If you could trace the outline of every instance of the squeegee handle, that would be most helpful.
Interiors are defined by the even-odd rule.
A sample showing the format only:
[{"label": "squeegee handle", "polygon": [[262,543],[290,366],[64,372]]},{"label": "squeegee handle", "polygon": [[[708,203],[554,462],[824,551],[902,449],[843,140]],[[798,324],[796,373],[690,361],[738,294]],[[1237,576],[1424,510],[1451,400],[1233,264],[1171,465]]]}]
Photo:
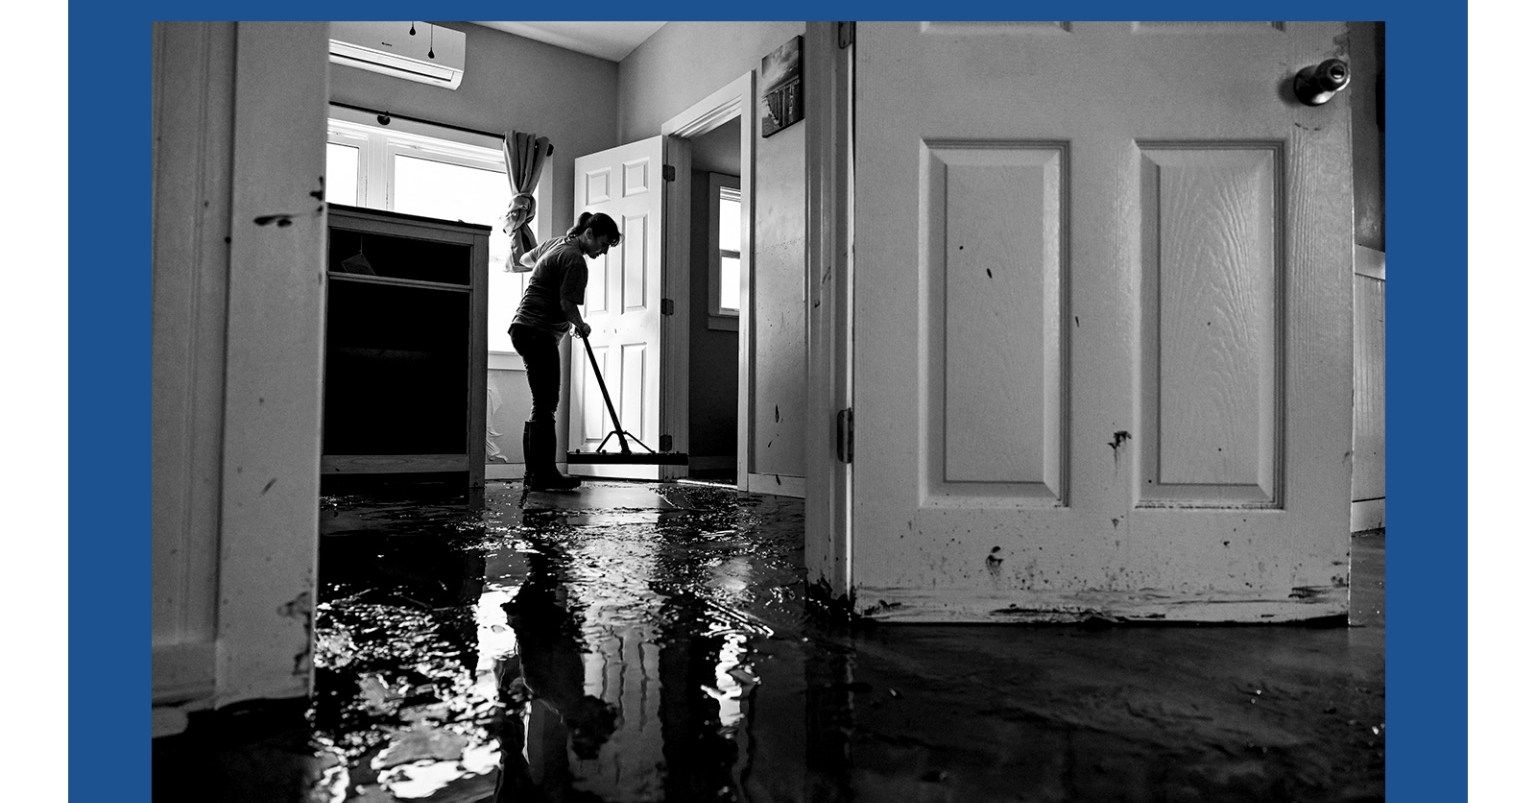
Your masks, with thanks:
[{"label": "squeegee handle", "polygon": [[582,339],[593,373],[603,397],[623,454],[631,454],[631,449],[625,437],[609,393],[596,360],[590,341],[590,335]]}]

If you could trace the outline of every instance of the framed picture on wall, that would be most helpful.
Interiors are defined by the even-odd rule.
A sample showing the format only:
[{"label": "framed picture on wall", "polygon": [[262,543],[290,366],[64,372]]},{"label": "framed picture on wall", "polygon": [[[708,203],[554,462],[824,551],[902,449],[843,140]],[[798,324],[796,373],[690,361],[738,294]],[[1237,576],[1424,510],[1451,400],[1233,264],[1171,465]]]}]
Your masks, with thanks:
[{"label": "framed picture on wall", "polygon": [[798,35],[762,59],[761,73],[763,89],[762,100],[763,109],[761,123],[762,136],[767,137],[803,119],[801,80],[801,65],[802,37]]}]

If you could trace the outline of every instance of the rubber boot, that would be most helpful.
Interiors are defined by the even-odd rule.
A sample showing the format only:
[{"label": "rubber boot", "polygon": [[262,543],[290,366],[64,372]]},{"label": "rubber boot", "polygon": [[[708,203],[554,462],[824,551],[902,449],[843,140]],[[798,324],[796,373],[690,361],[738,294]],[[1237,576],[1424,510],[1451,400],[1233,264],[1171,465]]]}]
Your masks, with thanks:
[{"label": "rubber boot", "polygon": [[535,467],[536,463],[532,447],[533,440],[532,431],[534,426],[533,422],[525,422],[522,435],[522,451],[525,467],[523,481],[525,486],[531,486],[535,477]]},{"label": "rubber boot", "polygon": [[531,466],[533,475],[528,487],[534,490],[546,491],[555,490],[571,490],[581,485],[581,479],[561,474],[556,467],[556,440],[553,421],[547,422],[530,422],[530,457],[526,458]]}]

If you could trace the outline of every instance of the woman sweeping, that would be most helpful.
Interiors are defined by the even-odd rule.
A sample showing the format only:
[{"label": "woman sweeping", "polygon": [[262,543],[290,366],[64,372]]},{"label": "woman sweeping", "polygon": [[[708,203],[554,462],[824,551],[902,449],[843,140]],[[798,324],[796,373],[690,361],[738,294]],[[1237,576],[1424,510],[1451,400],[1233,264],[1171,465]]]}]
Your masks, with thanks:
[{"label": "woman sweeping", "polygon": [[561,474],[556,467],[555,414],[559,399],[561,379],[560,342],[568,331],[586,338],[592,329],[583,319],[578,306],[583,304],[588,275],[585,258],[601,256],[622,239],[615,221],[604,213],[583,213],[576,224],[562,237],[551,240],[522,255],[520,263],[533,271],[509,331],[515,349],[523,358],[532,397],[532,411],[524,429],[525,487],[534,490],[570,490],[580,485],[581,480]]}]

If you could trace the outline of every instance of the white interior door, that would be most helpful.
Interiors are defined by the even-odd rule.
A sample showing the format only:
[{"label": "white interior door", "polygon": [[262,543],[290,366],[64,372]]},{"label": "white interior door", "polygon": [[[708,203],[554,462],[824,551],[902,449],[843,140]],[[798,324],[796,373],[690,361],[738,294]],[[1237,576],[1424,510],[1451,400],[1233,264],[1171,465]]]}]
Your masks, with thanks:
[{"label": "white interior door", "polygon": [[1313,108],[1296,103],[1289,86],[1296,69],[1345,53],[1343,23],[895,23],[861,24],[856,45],[854,371],[855,444],[850,576],[856,609],[880,619],[984,621],[1106,618],[1267,621],[1347,613],[1351,410],[1351,202],[1348,99]]},{"label": "white interior door", "polygon": [[[606,213],[618,223],[623,238],[619,246],[588,262],[589,277],[583,316],[592,327],[591,346],[626,437],[638,438],[645,447],[631,443],[632,451],[659,450],[661,427],[661,340],[665,183],[663,176],[665,138],[658,136],[575,159],[575,206],[573,220],[585,211]],[[586,352],[579,340],[572,343],[571,370],[570,450],[620,452],[618,437],[608,438],[614,427]],[[587,475],[651,479],[660,477],[657,465],[588,465],[572,459],[572,470]]]}]

